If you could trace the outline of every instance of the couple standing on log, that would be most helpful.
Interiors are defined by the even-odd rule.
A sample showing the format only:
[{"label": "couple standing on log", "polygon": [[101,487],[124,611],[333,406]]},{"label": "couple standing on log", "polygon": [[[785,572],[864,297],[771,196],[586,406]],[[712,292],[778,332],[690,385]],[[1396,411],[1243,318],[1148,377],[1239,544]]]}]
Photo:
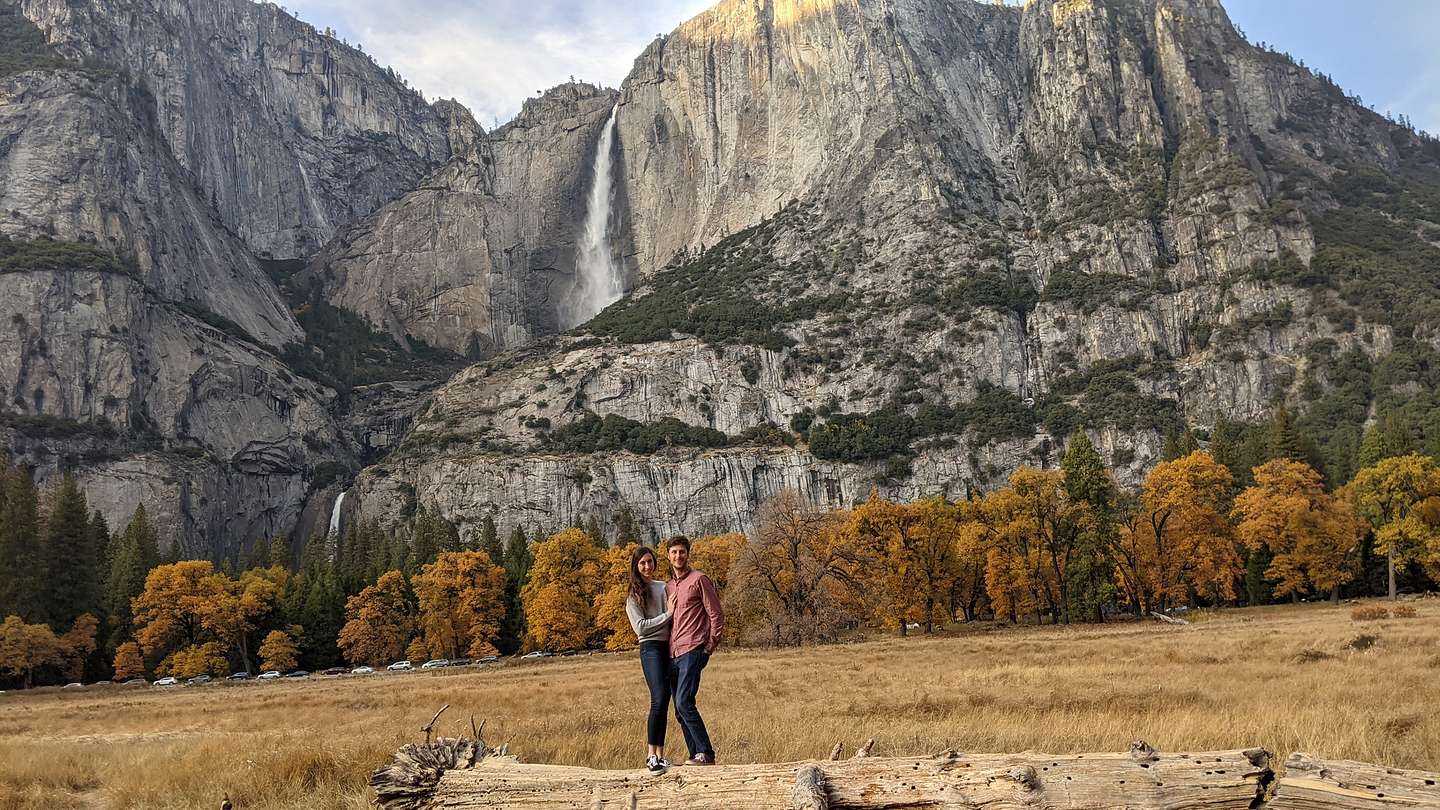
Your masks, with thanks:
[{"label": "couple standing on log", "polygon": [[673,696],[676,715],[687,743],[689,757],[685,765],[714,765],[715,755],[705,725],[695,703],[702,671],[720,643],[725,619],[714,583],[704,574],[690,567],[690,541],[682,535],[668,540],[667,553],[673,575],[668,583],[654,580],[658,557],[653,549],[641,545],[631,555],[627,614],[639,641],[641,664],[651,697],[647,726],[648,754],[646,768],[653,773],[663,772],[671,765],[664,755],[668,705]]}]

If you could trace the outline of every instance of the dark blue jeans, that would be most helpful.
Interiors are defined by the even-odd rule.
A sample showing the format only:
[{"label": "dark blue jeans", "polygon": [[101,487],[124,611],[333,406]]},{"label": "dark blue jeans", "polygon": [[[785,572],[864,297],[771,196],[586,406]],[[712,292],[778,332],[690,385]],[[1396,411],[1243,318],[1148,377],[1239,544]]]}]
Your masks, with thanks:
[{"label": "dark blue jeans", "polygon": [[706,753],[713,759],[714,753],[705,725],[695,703],[700,684],[701,674],[711,656],[701,648],[697,648],[673,660],[675,682],[674,693],[675,712],[685,738],[690,757]]},{"label": "dark blue jeans", "polygon": [[640,658],[646,682],[650,692],[650,701],[647,724],[647,744],[664,747],[667,727],[667,710],[671,697],[673,676],[668,641],[649,641],[640,643]]}]

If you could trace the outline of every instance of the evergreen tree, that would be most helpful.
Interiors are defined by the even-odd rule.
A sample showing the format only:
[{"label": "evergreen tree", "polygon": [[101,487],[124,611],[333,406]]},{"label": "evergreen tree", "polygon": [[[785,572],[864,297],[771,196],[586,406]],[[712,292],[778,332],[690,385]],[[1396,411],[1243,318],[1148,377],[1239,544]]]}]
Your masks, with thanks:
[{"label": "evergreen tree", "polygon": [[160,562],[155,531],[148,520],[148,515],[142,502],[138,507],[126,529],[113,543],[115,550],[111,557],[111,565],[105,589],[104,606],[110,622],[110,639],[115,642],[130,635],[132,615],[131,602],[143,592],[147,574]]},{"label": "evergreen tree", "polygon": [[617,514],[615,521],[616,535],[615,546],[627,546],[641,543],[641,529],[635,517],[632,509],[627,505],[621,508]]},{"label": "evergreen tree", "polygon": [[1361,442],[1358,459],[1358,467],[1363,468],[1372,466],[1385,459],[1408,455],[1417,451],[1408,421],[1403,415],[1397,412],[1390,412],[1365,431]]},{"label": "evergreen tree", "polygon": [[524,529],[517,525],[513,530],[506,547],[503,566],[506,570],[505,608],[506,614],[496,646],[502,653],[509,654],[517,651],[522,647],[527,625],[520,593],[528,580],[533,559]]},{"label": "evergreen tree", "polygon": [[1191,429],[1187,426],[1183,431],[1173,431],[1167,434],[1162,449],[1162,461],[1172,461],[1187,456],[1200,449],[1199,443]]},{"label": "evergreen tree", "polygon": [[8,493],[11,476],[15,473],[7,456],[0,452],[0,617],[17,614],[16,606],[18,583],[18,548],[15,547],[13,534],[9,527]]},{"label": "evergreen tree", "polygon": [[3,511],[0,515],[0,530],[5,534],[0,544],[5,549],[7,571],[11,573],[5,615],[17,615],[32,625],[46,622],[46,599],[43,591],[46,571],[46,562],[40,527],[38,499],[31,469],[24,467],[11,469],[6,478]]},{"label": "evergreen tree", "polygon": [[270,559],[270,539],[262,537],[254,542],[247,554],[245,555],[243,569],[248,570],[269,567]]},{"label": "evergreen tree", "polygon": [[1287,408],[1282,404],[1275,409],[1266,431],[1266,459],[1281,458],[1300,461],[1308,461],[1308,455],[1301,437]]},{"label": "evergreen tree", "polygon": [[1253,606],[1268,604],[1273,600],[1273,585],[1264,577],[1273,560],[1273,554],[1267,546],[1262,545],[1255,548],[1249,549],[1246,561],[1245,584],[1248,605]]},{"label": "evergreen tree", "polygon": [[486,552],[493,563],[503,566],[505,557],[504,548],[498,536],[498,531],[493,517],[487,514],[482,521],[479,537],[479,549]]},{"label": "evergreen tree", "polygon": [[1066,573],[1068,580],[1069,612],[1099,622],[1104,620],[1103,607],[1113,601],[1115,590],[1113,582],[1114,560],[1113,554],[1120,524],[1119,493],[1103,461],[1085,432],[1078,429],[1070,438],[1061,463],[1066,493],[1073,502],[1085,505],[1087,514]]},{"label": "evergreen tree", "polygon": [[88,505],[76,479],[70,475],[64,475],[56,489],[46,518],[42,549],[45,570],[44,609],[50,625],[57,632],[65,632],[83,612],[96,613],[99,599],[99,550],[92,547]]},{"label": "evergreen tree", "polygon": [[604,549],[607,545],[605,534],[597,518],[592,515],[585,522],[584,530],[586,534],[597,547]]},{"label": "evergreen tree", "polygon": [[404,569],[408,577],[412,576],[424,566],[435,560],[441,550],[442,536],[441,521],[427,510],[422,508],[418,513],[413,525],[409,559]]},{"label": "evergreen tree", "polygon": [[269,566],[281,566],[288,570],[292,568],[292,551],[288,537],[284,535],[278,535],[270,540],[268,552],[268,560]]}]

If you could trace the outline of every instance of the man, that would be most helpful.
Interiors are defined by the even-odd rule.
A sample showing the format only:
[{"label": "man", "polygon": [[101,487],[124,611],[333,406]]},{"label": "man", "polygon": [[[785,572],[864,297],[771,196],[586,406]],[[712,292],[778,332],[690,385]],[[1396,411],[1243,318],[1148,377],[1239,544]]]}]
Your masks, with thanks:
[{"label": "man", "polygon": [[720,642],[724,627],[724,618],[715,586],[706,575],[690,567],[690,540],[683,535],[669,540],[667,553],[673,574],[666,586],[671,617],[670,650],[675,681],[673,696],[676,716],[682,728],[690,756],[687,765],[715,765],[715,754],[702,718],[695,704],[702,672]]}]

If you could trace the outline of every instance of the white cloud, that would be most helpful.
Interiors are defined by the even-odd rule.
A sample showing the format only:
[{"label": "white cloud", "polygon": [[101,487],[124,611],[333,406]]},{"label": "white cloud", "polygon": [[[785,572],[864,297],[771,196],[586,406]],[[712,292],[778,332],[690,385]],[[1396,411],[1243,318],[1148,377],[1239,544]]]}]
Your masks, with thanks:
[{"label": "white cloud", "polygon": [[657,33],[669,32],[682,21],[712,5],[715,0],[648,0],[634,8],[616,9],[614,0],[498,0],[483,4],[453,0],[417,4],[403,0],[292,0],[290,8],[316,27],[333,26],[353,43],[358,41],[380,64],[391,66],[430,98],[456,98],[468,106],[487,129],[514,116],[526,97],[574,78],[616,88],[629,72],[634,60]]}]

